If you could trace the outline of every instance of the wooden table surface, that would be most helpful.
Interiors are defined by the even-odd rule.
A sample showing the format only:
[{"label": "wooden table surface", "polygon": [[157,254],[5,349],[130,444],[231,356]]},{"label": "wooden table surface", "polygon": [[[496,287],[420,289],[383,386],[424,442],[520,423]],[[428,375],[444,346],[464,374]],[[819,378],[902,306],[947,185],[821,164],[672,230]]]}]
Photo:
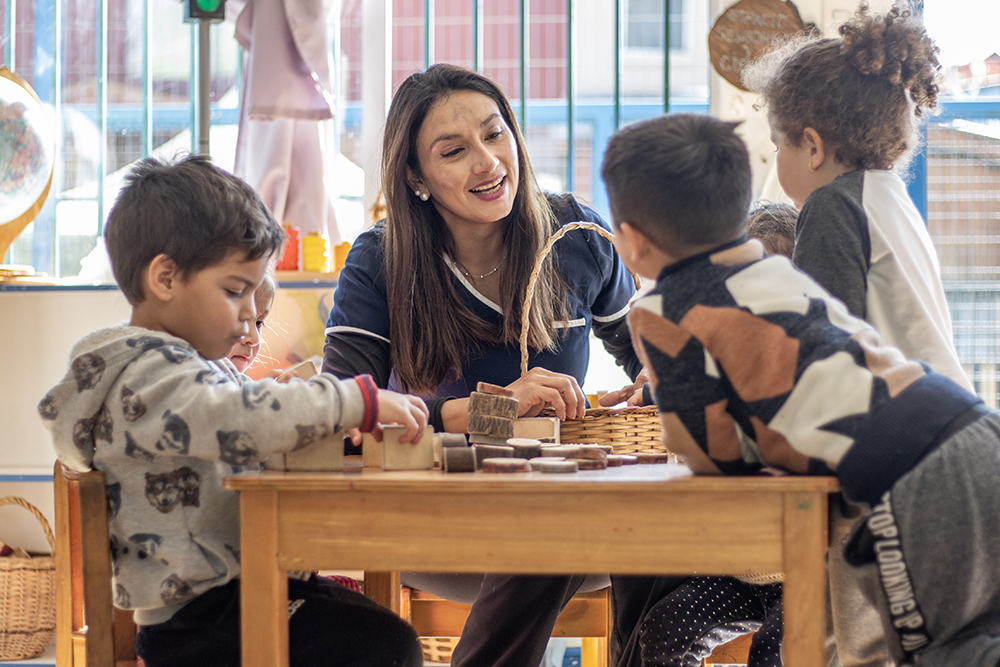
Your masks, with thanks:
[{"label": "wooden table surface", "polygon": [[825,612],[824,560],[827,544],[827,494],[839,489],[835,479],[827,477],[693,477],[685,467],[673,463],[619,467],[566,475],[536,473],[498,474],[483,473],[445,474],[439,471],[385,471],[361,468],[338,473],[254,472],[226,478],[225,487],[241,492],[242,613],[243,665],[287,666],[287,570],[349,569],[383,571],[516,572],[530,574],[589,573],[648,574],[739,574],[784,571],[785,663],[788,667],[811,667],[824,662]]}]

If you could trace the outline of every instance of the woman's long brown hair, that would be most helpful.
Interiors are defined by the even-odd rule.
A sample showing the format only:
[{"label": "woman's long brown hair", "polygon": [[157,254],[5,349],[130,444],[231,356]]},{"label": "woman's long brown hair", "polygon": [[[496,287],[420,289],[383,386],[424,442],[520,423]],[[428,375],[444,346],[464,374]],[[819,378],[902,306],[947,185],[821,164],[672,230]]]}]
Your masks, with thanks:
[{"label": "woman's long brown hair", "polygon": [[[387,116],[383,148],[382,177],[386,208],[385,263],[390,321],[391,358],[400,390],[428,395],[451,374],[460,376],[464,361],[474,352],[477,342],[517,344],[520,332],[522,303],[535,259],[556,225],[551,206],[539,188],[509,101],[496,84],[472,70],[440,63],[405,79],[395,94]],[[465,90],[481,93],[494,101],[516,140],[519,168],[518,188],[511,213],[503,220],[502,238],[507,257],[500,271],[502,327],[496,327],[471,312],[458,294],[444,256],[455,257],[455,239],[434,206],[415,197],[406,179],[407,167],[420,176],[416,140],[426,115],[436,102],[454,92]],[[566,285],[554,267],[554,253],[550,253],[539,275],[530,316],[528,344],[533,349],[552,349],[555,343],[553,322],[567,319],[565,303]]]}]

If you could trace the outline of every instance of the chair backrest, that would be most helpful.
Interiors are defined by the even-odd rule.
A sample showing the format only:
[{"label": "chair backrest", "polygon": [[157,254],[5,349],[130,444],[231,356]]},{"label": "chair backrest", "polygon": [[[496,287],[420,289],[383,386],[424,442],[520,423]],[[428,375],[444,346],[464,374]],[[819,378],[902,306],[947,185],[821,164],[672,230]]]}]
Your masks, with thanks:
[{"label": "chair backrest", "polygon": [[119,667],[137,664],[134,650],[135,628],[131,612],[115,609],[112,602],[112,571],[108,522],[107,487],[105,475],[99,471],[77,473],[56,462],[54,470],[56,533],[57,612],[56,617],[57,664],[61,667]]}]

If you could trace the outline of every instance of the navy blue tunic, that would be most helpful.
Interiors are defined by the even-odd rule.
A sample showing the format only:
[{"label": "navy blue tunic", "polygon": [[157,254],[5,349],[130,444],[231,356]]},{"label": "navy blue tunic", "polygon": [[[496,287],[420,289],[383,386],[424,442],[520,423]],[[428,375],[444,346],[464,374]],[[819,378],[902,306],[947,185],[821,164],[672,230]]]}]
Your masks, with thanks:
[{"label": "navy blue tunic", "polygon": [[[629,300],[635,291],[633,279],[608,240],[593,230],[572,230],[556,242],[557,264],[568,286],[568,312],[570,318],[566,332],[558,331],[556,351],[529,351],[529,367],[539,367],[573,376],[583,386],[589,362],[589,335],[593,325],[598,324],[598,336],[609,325],[622,321],[628,311]],[[326,335],[361,334],[389,344],[389,317],[384,269],[383,228],[377,225],[373,230],[361,234],[354,243],[341,273],[326,331]],[[506,386],[520,377],[520,352],[517,345],[479,342],[471,346],[459,380],[440,385],[434,396],[466,397],[480,380]],[[500,306],[479,293],[447,258],[458,293],[476,315],[499,327],[504,319]],[[591,208],[580,205],[571,195],[549,197],[560,226],[579,221],[595,223],[610,231],[608,224]],[[633,378],[639,367],[635,354],[629,350],[629,359],[619,359]]]}]

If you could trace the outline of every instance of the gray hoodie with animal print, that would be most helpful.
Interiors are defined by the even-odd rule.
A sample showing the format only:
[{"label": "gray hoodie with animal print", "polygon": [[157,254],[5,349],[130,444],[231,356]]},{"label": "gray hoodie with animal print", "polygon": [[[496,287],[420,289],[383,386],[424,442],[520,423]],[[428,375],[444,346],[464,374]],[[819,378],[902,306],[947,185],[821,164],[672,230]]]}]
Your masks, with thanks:
[{"label": "gray hoodie with animal print", "polygon": [[122,325],[93,332],[75,344],[66,376],[42,400],[37,408],[51,434],[58,458],[70,468],[82,471],[97,468],[107,474],[115,605],[136,610],[136,621],[141,624],[161,623],[196,596],[239,575],[240,524],[238,494],[223,488],[223,477],[259,465],[270,453],[290,451],[327,438],[340,446],[344,429],[374,424],[378,405],[370,378],[340,381],[326,373],[281,385],[273,380],[251,381],[239,373],[228,360],[206,361],[185,341],[160,332]]}]

